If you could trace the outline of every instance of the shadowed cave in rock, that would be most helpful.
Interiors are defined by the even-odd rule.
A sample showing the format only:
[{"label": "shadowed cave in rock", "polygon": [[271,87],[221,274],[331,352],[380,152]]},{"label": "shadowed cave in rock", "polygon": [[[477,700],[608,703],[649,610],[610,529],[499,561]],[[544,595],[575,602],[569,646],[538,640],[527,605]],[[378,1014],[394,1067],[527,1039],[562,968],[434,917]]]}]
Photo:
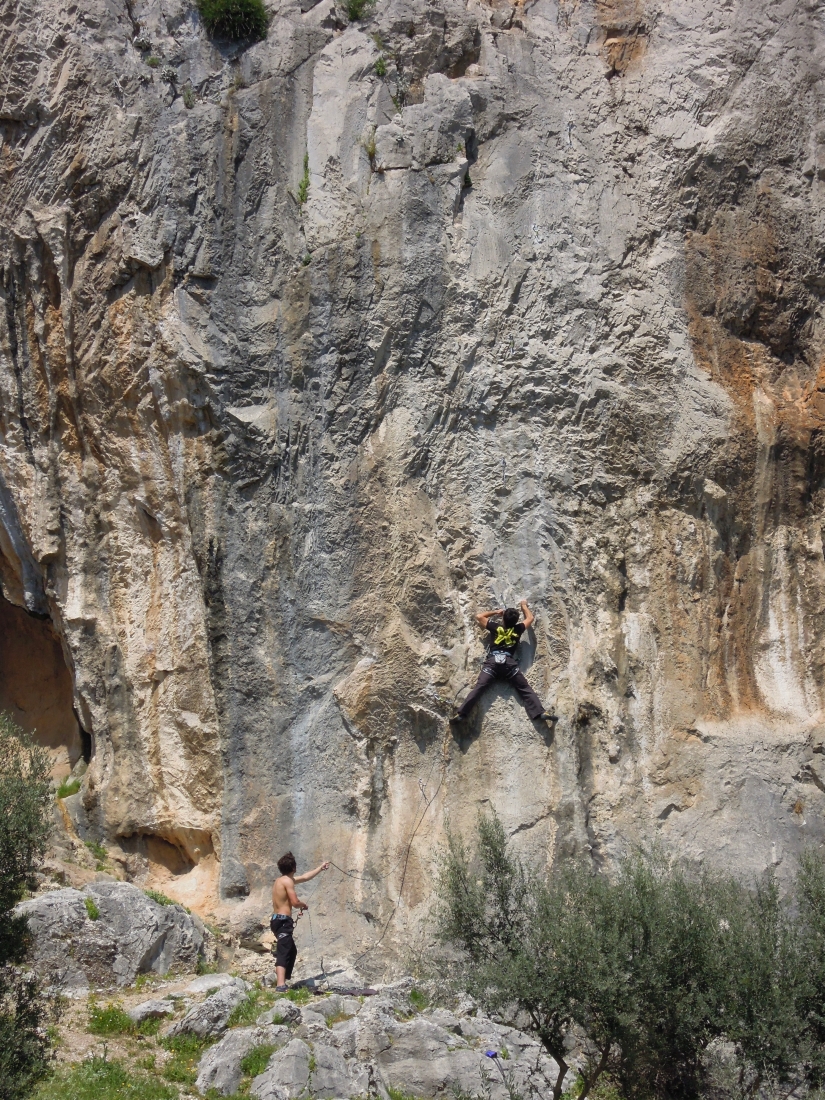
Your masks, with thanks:
[{"label": "shadowed cave in rock", "polygon": [[72,677],[65,659],[60,641],[50,621],[32,614],[8,601],[0,595],[0,711],[6,711],[25,731],[35,734],[37,742],[49,749],[54,759],[53,775],[59,779],[68,774],[81,757],[89,760],[91,740],[79,723],[73,707]]}]

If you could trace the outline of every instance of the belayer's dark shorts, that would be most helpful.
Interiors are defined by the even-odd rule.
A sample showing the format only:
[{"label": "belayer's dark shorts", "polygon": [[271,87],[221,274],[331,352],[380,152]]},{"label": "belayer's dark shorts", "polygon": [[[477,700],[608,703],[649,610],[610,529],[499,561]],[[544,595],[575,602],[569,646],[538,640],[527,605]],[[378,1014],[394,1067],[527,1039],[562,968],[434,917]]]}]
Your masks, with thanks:
[{"label": "belayer's dark shorts", "polygon": [[270,927],[276,938],[275,956],[276,966],[285,968],[285,975],[286,979],[290,979],[297,956],[297,948],[293,940],[294,922],[292,917],[276,914],[271,917]]}]

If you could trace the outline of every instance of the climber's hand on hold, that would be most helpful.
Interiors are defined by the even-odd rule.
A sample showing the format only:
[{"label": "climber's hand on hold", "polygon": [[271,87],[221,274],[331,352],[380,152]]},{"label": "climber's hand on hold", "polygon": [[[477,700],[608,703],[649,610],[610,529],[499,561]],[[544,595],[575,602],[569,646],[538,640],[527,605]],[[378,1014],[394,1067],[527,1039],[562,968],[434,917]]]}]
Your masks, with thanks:
[{"label": "climber's hand on hold", "polygon": [[524,617],[523,624],[525,629],[529,629],[535,620],[535,618],[528,606],[526,600],[522,599],[520,602],[520,607]]}]

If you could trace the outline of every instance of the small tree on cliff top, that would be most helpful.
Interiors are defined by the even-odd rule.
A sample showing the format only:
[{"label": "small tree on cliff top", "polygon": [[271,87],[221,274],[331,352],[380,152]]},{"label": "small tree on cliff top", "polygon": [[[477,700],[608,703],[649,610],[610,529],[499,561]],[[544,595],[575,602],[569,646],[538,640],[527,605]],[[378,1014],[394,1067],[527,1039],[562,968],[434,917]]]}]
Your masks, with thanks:
[{"label": "small tree on cliff top", "polygon": [[53,796],[49,775],[50,761],[48,753],[32,742],[6,714],[0,713],[0,1100],[17,1100],[28,1095],[35,1083],[46,1075],[49,1065],[49,1044],[45,1025],[53,1013],[53,1005],[46,1000],[35,977],[21,970],[29,945],[29,936],[25,919],[14,916],[13,907],[35,883],[32,877],[38,861],[45,852],[50,831],[50,813]]}]

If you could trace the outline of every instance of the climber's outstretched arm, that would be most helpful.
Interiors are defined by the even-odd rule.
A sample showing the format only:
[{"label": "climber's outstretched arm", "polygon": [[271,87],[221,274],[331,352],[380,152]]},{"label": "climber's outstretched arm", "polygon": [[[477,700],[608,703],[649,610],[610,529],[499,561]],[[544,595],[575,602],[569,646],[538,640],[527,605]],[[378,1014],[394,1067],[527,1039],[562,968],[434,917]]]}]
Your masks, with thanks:
[{"label": "climber's outstretched arm", "polygon": [[524,616],[523,623],[525,630],[530,628],[535,621],[535,617],[528,607],[526,600],[522,600],[520,603],[520,607]]},{"label": "climber's outstretched arm", "polygon": [[480,612],[476,615],[476,619],[482,629],[486,629],[488,620],[493,616],[503,614],[504,608],[500,609],[496,609],[484,612]]}]

